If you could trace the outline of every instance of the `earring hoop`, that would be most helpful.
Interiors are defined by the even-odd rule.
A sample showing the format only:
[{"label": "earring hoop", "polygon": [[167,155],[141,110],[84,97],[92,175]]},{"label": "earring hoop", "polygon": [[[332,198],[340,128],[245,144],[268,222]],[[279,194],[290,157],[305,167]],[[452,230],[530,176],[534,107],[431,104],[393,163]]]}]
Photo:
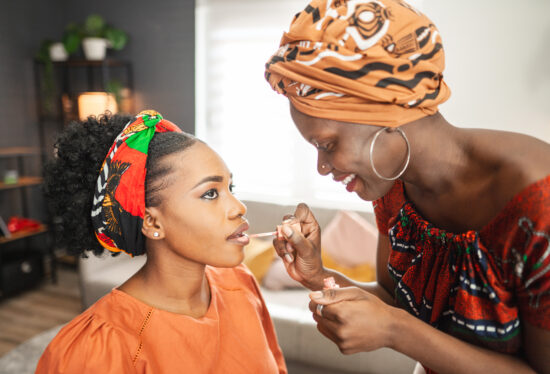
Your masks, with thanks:
[{"label": "earring hoop", "polygon": [[398,132],[402,136],[406,143],[407,147],[407,155],[405,164],[403,168],[396,176],[388,178],[381,175],[376,169],[374,165],[373,156],[374,146],[379,135],[384,131],[387,131],[391,128],[385,127],[375,133],[374,137],[371,143],[370,150],[370,163],[373,170],[377,177],[384,180],[390,181],[395,180],[402,176],[402,175],[406,170],[409,164],[410,160],[410,144],[404,132],[399,128],[393,129]]}]

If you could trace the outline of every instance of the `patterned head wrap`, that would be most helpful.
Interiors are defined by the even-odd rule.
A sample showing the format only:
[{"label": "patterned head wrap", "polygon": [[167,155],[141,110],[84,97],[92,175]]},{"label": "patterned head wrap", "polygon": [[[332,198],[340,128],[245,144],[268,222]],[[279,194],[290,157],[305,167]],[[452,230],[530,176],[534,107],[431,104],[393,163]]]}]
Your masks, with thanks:
[{"label": "patterned head wrap", "polygon": [[287,96],[296,109],[311,116],[361,124],[395,127],[437,112],[437,106],[449,97],[450,91],[442,78],[444,67],[444,51],[438,30],[428,18],[402,0],[313,0],[303,11],[297,14],[292,22],[288,33],[284,33],[278,50],[266,64],[266,78],[274,90]]},{"label": "patterned head wrap", "polygon": [[123,251],[131,256],[143,254],[145,250],[143,235],[141,231],[145,209],[145,188],[146,166],[149,144],[155,133],[166,132],[182,132],[177,126],[163,118],[161,114],[152,110],[147,110],[140,113],[124,127],[121,133],[117,136],[102,165],[94,193],[91,217],[96,237],[103,247],[113,252]]}]

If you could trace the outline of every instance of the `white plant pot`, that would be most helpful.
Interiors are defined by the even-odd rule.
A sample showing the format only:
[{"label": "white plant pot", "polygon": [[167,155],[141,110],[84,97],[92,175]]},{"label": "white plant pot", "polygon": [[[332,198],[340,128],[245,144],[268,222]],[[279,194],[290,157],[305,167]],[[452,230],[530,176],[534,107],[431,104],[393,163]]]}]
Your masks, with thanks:
[{"label": "white plant pot", "polygon": [[51,61],[66,61],[68,58],[68,54],[62,42],[56,42],[51,45],[49,49],[49,53]]},{"label": "white plant pot", "polygon": [[82,39],[82,45],[85,56],[87,60],[104,60],[106,55],[107,44],[107,40],[103,38],[91,37]]}]

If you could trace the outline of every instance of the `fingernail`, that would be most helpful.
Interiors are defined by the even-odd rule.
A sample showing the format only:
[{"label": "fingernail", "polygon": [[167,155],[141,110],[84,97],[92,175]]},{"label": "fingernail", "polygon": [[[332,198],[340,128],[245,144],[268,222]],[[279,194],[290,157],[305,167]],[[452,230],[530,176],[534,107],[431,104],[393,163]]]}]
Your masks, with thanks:
[{"label": "fingernail", "polygon": [[295,217],[293,216],[291,217],[290,217],[282,221],[283,224],[287,224],[292,222],[293,221]]},{"label": "fingernail", "polygon": [[287,253],[284,256],[285,260],[290,263],[291,261],[292,263],[293,259],[292,255],[291,255]]},{"label": "fingernail", "polygon": [[285,246],[288,252],[291,253],[295,250],[293,248],[292,245],[288,242],[286,242]]},{"label": "fingernail", "polygon": [[319,291],[315,291],[315,292],[310,293],[310,296],[315,299],[318,299],[323,297],[323,292]]},{"label": "fingernail", "polygon": [[282,230],[285,235],[289,238],[291,237],[293,233],[292,229],[288,226],[283,226]]}]

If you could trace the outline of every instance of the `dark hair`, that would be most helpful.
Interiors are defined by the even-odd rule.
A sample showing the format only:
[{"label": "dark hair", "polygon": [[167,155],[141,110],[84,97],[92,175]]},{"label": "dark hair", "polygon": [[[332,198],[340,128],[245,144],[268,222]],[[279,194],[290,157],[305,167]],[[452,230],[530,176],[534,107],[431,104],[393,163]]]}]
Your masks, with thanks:
[{"label": "dark hair", "polygon": [[[84,251],[91,251],[98,256],[105,251],[95,237],[91,217],[93,194],[101,166],[114,140],[124,127],[134,117],[106,114],[97,117],[91,116],[84,122],[72,122],[59,134],[54,147],[55,153],[54,159],[46,163],[44,174],[44,190],[53,223],[56,245],[66,249],[68,253],[86,256]],[[165,132],[167,133],[156,133],[149,145],[145,186],[145,206],[157,206],[162,202],[158,193],[168,185],[165,178],[171,171],[170,164],[160,162],[164,157],[184,150],[199,140],[186,133]]]}]

